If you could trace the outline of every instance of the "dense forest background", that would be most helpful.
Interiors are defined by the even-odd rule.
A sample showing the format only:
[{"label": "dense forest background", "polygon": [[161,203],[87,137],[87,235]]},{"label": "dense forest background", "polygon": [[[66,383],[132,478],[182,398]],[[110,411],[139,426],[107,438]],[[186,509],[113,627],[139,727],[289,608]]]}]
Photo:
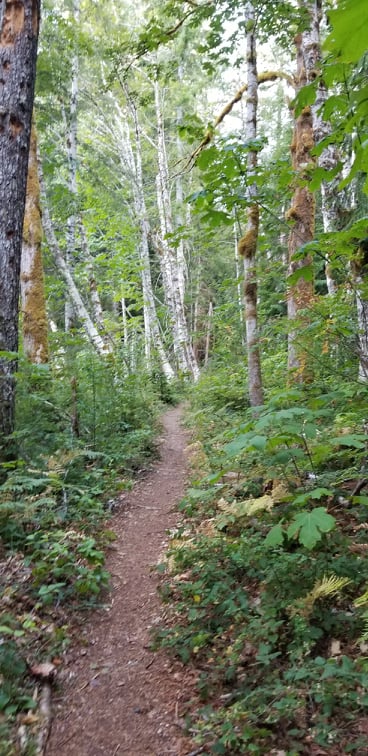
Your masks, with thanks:
[{"label": "dense forest background", "polygon": [[[24,648],[36,659],[47,626],[56,649],[68,642],[62,607],[90,606],[108,582],[102,549],[112,534],[101,527],[115,498],[154,452],[161,405],[190,397],[188,420],[193,432],[193,482],[183,506],[186,525],[174,536],[163,594],[175,608],[176,621],[160,631],[156,640],[198,667],[204,707],[193,730],[203,753],[274,753],[280,731],[280,753],[367,753],[367,539],[368,223],[367,180],[368,148],[367,13],[364,0],[198,1],[130,4],[119,0],[44,0],[42,8],[20,271],[14,286],[12,332],[1,326],[0,550],[3,588],[0,653],[2,730],[7,755],[18,715],[32,707]],[[10,2],[0,7],[3,50]],[[0,318],[5,317],[7,288],[3,286]]]}]

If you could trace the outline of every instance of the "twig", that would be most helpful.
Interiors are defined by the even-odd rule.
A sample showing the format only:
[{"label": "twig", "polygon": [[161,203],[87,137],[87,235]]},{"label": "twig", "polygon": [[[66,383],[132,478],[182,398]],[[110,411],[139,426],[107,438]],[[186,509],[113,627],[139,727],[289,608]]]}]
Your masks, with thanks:
[{"label": "twig", "polygon": [[112,755],[112,756],[116,756],[117,753],[120,748],[120,742],[116,747]]},{"label": "twig", "polygon": [[351,494],[351,497],[358,495],[363,488],[368,484],[368,479],[366,478],[359,481],[358,481]]},{"label": "twig", "polygon": [[79,692],[83,690],[94,680],[101,674],[98,672],[89,680],[84,683],[84,684],[76,691]]}]

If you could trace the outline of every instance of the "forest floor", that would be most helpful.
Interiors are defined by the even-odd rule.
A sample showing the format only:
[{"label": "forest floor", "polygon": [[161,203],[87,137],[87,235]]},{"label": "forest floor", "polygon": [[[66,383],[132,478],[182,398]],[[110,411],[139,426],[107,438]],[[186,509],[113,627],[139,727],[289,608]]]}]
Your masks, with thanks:
[{"label": "forest floor", "polygon": [[191,752],[191,745],[183,730],[183,717],[188,699],[192,696],[195,681],[191,670],[168,658],[163,651],[153,652],[150,647],[150,628],[159,622],[162,608],[157,592],[159,577],[152,567],[162,559],[167,541],[167,531],[177,525],[179,516],[175,507],[183,496],[186,476],[185,446],[187,442],[186,433],[180,424],[182,408],[174,408],[165,413],[162,419],[164,431],[160,444],[160,459],[136,484],[131,492],[123,495],[109,526],[117,535],[107,557],[107,567],[111,574],[111,591],[106,605],[84,618],[76,634],[79,638],[65,654],[53,703],[54,718],[46,752],[47,756],[119,756],[125,754],[132,756],[183,756]]}]

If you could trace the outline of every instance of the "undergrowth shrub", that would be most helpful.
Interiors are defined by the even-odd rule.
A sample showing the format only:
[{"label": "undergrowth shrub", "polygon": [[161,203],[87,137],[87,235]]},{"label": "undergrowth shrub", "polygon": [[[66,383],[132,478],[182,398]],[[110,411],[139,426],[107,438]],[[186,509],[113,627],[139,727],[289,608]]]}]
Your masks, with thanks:
[{"label": "undergrowth shrub", "polygon": [[57,347],[49,366],[35,366],[21,362],[18,378],[16,431],[14,437],[18,447],[18,458],[3,465],[0,486],[0,634],[4,642],[0,643],[0,724],[5,753],[12,753],[13,728],[19,713],[32,708],[33,684],[29,675],[30,662],[57,656],[68,642],[68,623],[73,611],[83,611],[96,602],[108,585],[108,574],[104,566],[104,548],[114,535],[103,527],[111,504],[121,491],[130,487],[132,475],[156,452],[157,418],[163,400],[175,401],[181,386],[170,388],[139,366],[134,374],[127,370],[124,354],[101,358],[74,337],[68,336]]},{"label": "undergrowth shrub", "polygon": [[334,386],[331,380],[327,385],[277,391],[254,416],[251,412],[233,413],[231,422],[224,422],[220,407],[217,414],[205,406],[200,390],[193,403],[192,416],[201,418],[199,438],[206,457],[206,472],[193,483],[181,506],[186,519],[172,539],[161,587],[162,599],[175,607],[168,623],[156,631],[155,642],[196,666],[202,709],[191,718],[189,728],[204,754],[264,754],[280,748],[287,754],[308,753],[315,749],[342,748],[344,753],[365,754],[368,742],[364,727],[368,705],[368,669],[365,644],[368,570],[367,561],[368,498],[365,494],[367,468],[365,416],[367,409],[366,391],[355,385]]}]

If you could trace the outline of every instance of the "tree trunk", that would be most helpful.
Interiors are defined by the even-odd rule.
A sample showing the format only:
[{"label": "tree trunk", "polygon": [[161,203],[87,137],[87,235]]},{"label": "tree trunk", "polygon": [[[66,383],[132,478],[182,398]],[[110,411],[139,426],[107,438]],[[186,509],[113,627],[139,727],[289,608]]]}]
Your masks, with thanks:
[{"label": "tree trunk", "polygon": [[141,147],[141,133],[137,111],[133,102],[126,89],[126,94],[133,120],[135,136],[136,153],[134,157],[128,129],[126,129],[125,139],[122,143],[121,161],[123,165],[128,166],[133,178],[133,196],[135,212],[140,230],[140,245],[139,249],[141,266],[141,274],[144,310],[145,339],[146,359],[148,368],[150,364],[151,341],[157,351],[164,375],[168,380],[172,380],[175,375],[169,361],[162,341],[159,322],[156,310],[151,274],[149,254],[149,245],[150,229],[145,201],[143,177]]},{"label": "tree trunk", "polygon": [[20,280],[23,340],[23,347],[25,355],[32,363],[39,364],[48,362],[48,332],[45,297],[41,244],[42,240],[42,222],[40,204],[40,190],[37,165],[37,140],[35,127],[33,124],[32,128],[28,168],[27,190],[23,231],[23,240],[21,262],[21,275]]},{"label": "tree trunk", "polygon": [[357,309],[358,331],[359,380],[366,383],[368,382],[368,282],[368,237],[361,241],[356,255],[352,263],[352,269],[355,286],[355,292]]},{"label": "tree trunk", "polygon": [[238,246],[238,233],[237,224],[234,220],[233,230],[234,234],[234,248],[235,268],[237,292],[237,297],[239,313],[240,330],[241,336],[241,340],[243,347],[245,347],[244,328],[244,296],[240,279],[241,275],[241,270],[239,253]]},{"label": "tree trunk", "polygon": [[[79,84],[79,61],[78,52],[75,51],[72,58],[71,65],[71,87],[69,109],[69,116],[66,125],[66,144],[68,164],[68,186],[72,207],[72,211],[67,220],[65,261],[68,268],[72,271],[76,244],[77,216],[77,201],[78,197],[77,176],[78,116],[77,110],[78,106]],[[65,314],[65,331],[68,332],[74,325],[74,321],[76,313],[73,307],[73,301],[66,291]],[[80,0],[74,0],[73,5],[73,14],[76,25],[79,23],[80,7]]]},{"label": "tree trunk", "polygon": [[57,239],[55,235],[47,202],[46,192],[41,171],[41,166],[39,166],[39,175],[41,191],[43,228],[47,242],[57,267],[62,276],[67,287],[69,296],[73,306],[73,310],[81,322],[86,333],[90,341],[100,355],[105,355],[109,352],[109,348],[104,342],[92,321],[76,285],[71,271],[59,247]]},{"label": "tree trunk", "polygon": [[[289,370],[294,370],[297,381],[304,382],[312,378],[306,353],[298,344],[298,329],[307,324],[308,320],[307,312],[313,300],[314,286],[311,277],[312,258],[309,254],[303,255],[297,260],[295,256],[301,246],[313,240],[315,227],[315,203],[314,196],[302,182],[308,180],[308,170],[313,160],[311,153],[314,142],[312,109],[306,106],[296,120],[291,148],[292,158],[292,166],[296,175],[296,183],[291,207],[285,216],[292,223],[289,236],[288,246],[289,274],[308,267],[308,273],[301,274],[297,281],[290,286],[288,292],[288,316],[290,323],[288,361]],[[296,36],[297,58],[296,87],[297,92],[315,77],[317,68],[318,48],[315,37],[315,30],[312,23],[313,15],[313,0],[307,0],[305,6],[311,17],[310,28]]]},{"label": "tree trunk", "polygon": [[[30,141],[40,10],[40,0],[20,0],[16,3],[6,0],[1,19],[0,36],[0,260],[0,351],[15,354],[18,349],[18,324],[20,268],[23,224],[25,204],[29,145]],[[16,360],[2,357],[0,362],[0,460],[12,453],[4,450],[4,439],[14,430],[15,382]]]},{"label": "tree trunk", "polygon": [[[340,174],[330,181],[323,180],[321,186],[321,208],[324,233],[327,233],[338,230],[338,222],[342,205],[341,192],[337,189],[341,178]],[[316,145],[331,134],[331,124],[323,119],[322,108],[328,97],[328,92],[324,81],[320,78],[318,85],[315,102],[312,107],[314,140]],[[313,23],[315,50],[314,55],[316,62],[316,74],[320,72],[321,66],[320,24],[322,15],[322,0],[315,0],[313,11]],[[318,166],[326,171],[332,171],[337,165],[340,159],[338,147],[333,144],[328,144],[317,158]],[[331,254],[329,254],[325,263],[325,274],[328,293],[333,296],[337,290],[337,286],[333,276],[330,260]]]},{"label": "tree trunk", "polygon": [[[184,308],[186,278],[185,243],[183,238],[181,237],[178,244],[177,251],[177,263],[178,269],[179,289],[182,307]],[[182,215],[184,203],[183,180],[182,174],[179,170],[175,180],[176,196],[176,227],[179,228],[183,226],[183,219]],[[183,158],[183,144],[179,134],[179,127],[183,120],[183,106],[180,104],[177,108],[176,116],[177,118],[177,127],[178,131],[176,140],[177,156],[178,164]],[[183,83],[183,66],[181,62],[178,66],[178,78],[179,86],[182,87]]]},{"label": "tree trunk", "polygon": [[157,201],[160,220],[161,238],[160,242],[161,262],[165,295],[172,323],[174,351],[177,357],[179,369],[191,375],[196,381],[199,377],[199,370],[189,336],[184,309],[184,303],[181,295],[182,279],[182,262],[177,260],[177,255],[168,238],[173,232],[172,212],[169,189],[169,180],[164,128],[159,86],[156,79],[154,85],[157,127],[157,140],[158,174],[156,182],[157,190]]},{"label": "tree trunk", "polygon": [[[245,278],[244,284],[246,333],[248,368],[248,386],[249,398],[251,406],[260,406],[263,402],[263,393],[257,317],[257,281],[256,258],[259,230],[259,208],[256,200],[257,194],[257,188],[255,182],[258,156],[256,150],[249,150],[247,159],[248,191],[250,203],[247,214],[247,230],[239,242],[239,254],[244,258]],[[252,3],[247,3],[246,7],[247,21],[247,94],[246,117],[246,141],[253,140],[257,137],[258,79],[257,72],[256,42],[254,9]]]}]

